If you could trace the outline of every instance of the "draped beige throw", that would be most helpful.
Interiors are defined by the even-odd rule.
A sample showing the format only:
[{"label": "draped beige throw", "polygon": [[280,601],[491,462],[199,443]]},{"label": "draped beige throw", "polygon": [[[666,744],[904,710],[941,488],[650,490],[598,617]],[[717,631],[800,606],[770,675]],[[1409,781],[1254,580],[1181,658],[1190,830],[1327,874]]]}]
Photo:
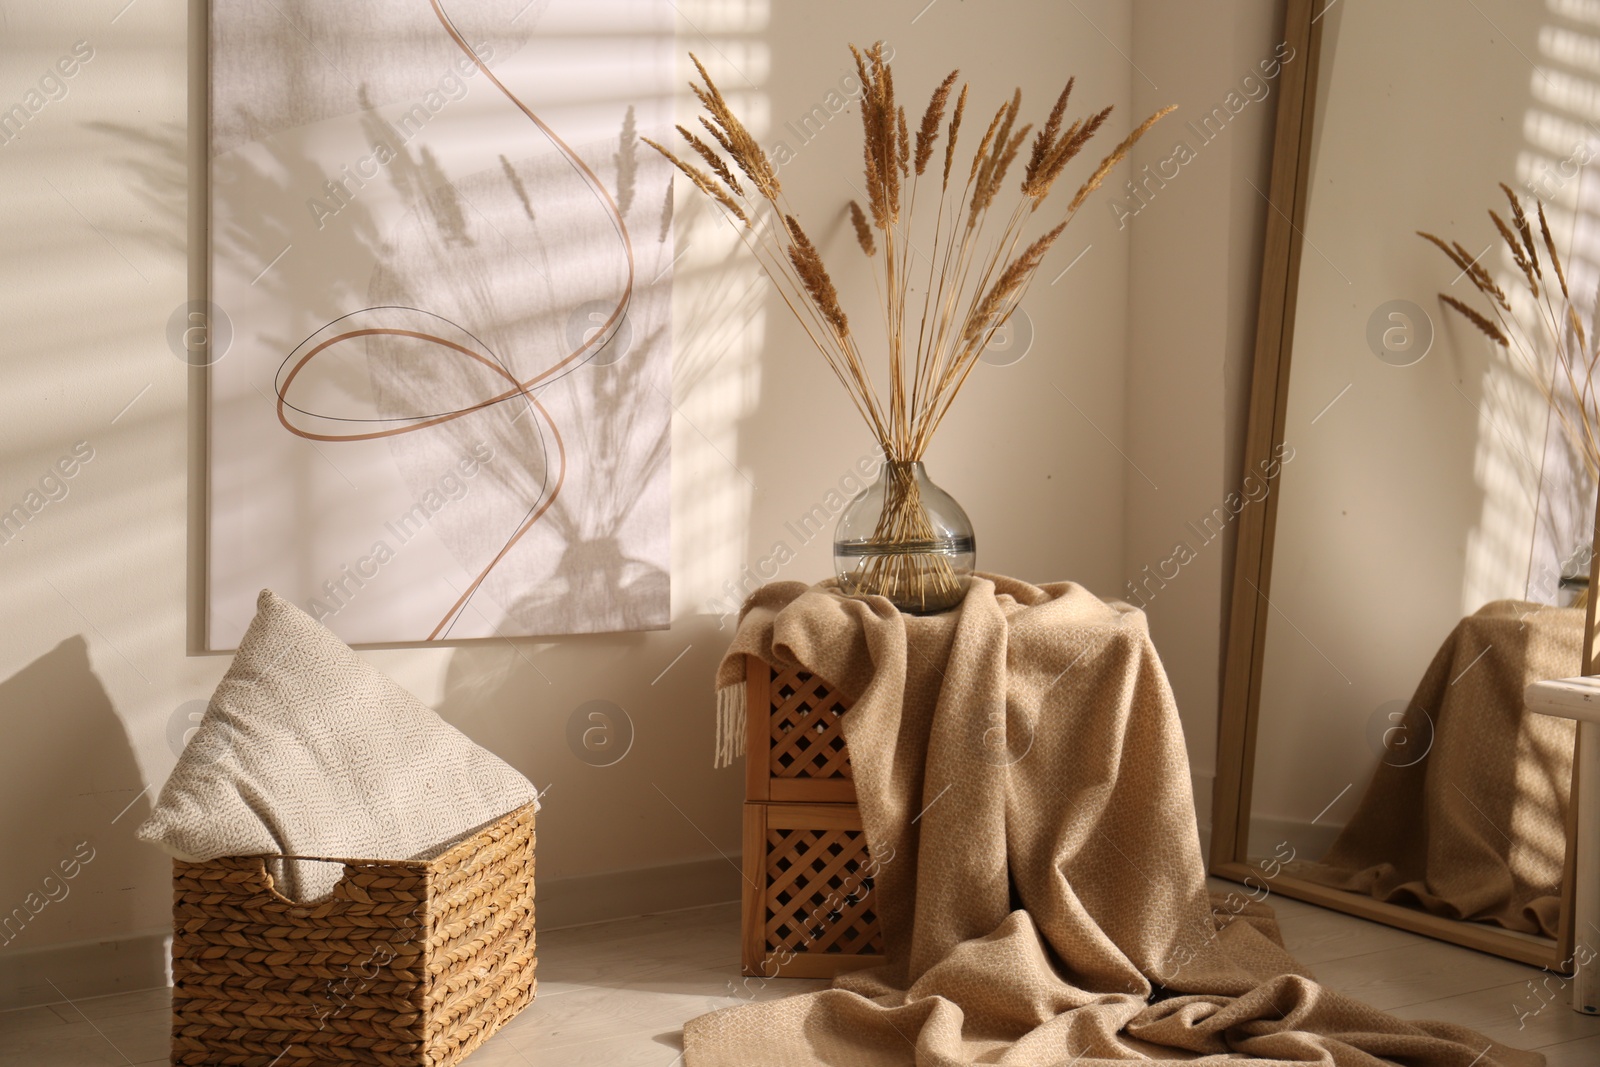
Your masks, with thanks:
[{"label": "draped beige throw", "polygon": [[1408,746],[1427,752],[1420,760],[1399,747],[1379,765],[1353,817],[1320,863],[1295,865],[1296,875],[1453,918],[1486,922],[1527,933],[1557,936],[1576,725],[1572,720],[1523,712],[1523,691],[1534,682],[1580,674],[1584,611],[1500,600],[1461,620],[1434,656],[1398,726]]},{"label": "draped beige throw", "polygon": [[685,1028],[686,1067],[954,1067],[978,1063],[1046,1067],[1108,1067],[1135,1059],[1377,1067],[1391,1057],[1411,1067],[1538,1067],[1542,1056],[1507,1049],[1461,1026],[1401,1021],[1319,986],[1282,948],[1268,907],[1211,899],[1204,882],[1183,736],[1170,690],[1140,613],[1068,583],[1041,587],[983,575],[958,610],[932,618],[903,617],[880,598],[853,601],[827,589],[780,582],[755,594],[718,677],[719,688],[737,685],[749,654],[816,672],[854,701],[843,721],[866,834],[874,854],[885,857],[876,885],[890,964],[840,978],[830,990],[725,1009],[690,1021]]}]

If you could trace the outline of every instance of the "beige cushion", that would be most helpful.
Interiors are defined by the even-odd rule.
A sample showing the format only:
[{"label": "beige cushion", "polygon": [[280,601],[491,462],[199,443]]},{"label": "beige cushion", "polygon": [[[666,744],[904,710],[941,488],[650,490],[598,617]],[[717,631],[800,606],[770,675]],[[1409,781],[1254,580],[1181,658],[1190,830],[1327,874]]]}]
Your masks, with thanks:
[{"label": "beige cushion", "polygon": [[[258,611],[230,667],[138,836],[180,859],[202,861],[225,856],[270,854],[369,859],[425,858],[460,835],[536,798],[536,790],[519,772],[442,720],[433,710],[356,655],[332,633],[289,602],[264,589],[258,599]],[[327,896],[343,872],[336,863],[284,863],[279,891],[299,901]]]}]

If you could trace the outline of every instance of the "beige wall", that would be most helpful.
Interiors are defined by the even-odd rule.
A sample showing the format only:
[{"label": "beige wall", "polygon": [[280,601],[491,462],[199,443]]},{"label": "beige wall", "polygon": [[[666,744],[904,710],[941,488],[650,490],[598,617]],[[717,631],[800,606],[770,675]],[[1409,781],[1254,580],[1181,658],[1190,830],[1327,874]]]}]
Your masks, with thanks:
[{"label": "beige wall", "polygon": [[[1246,0],[1200,5],[1173,0],[1142,0],[1134,6],[1135,111],[1175,102],[1180,108],[1137,147],[1133,177],[1140,180],[1143,204],[1123,184],[1121,202],[1131,246],[1127,380],[1126,553],[1120,594],[1146,606],[1155,642],[1171,679],[1186,731],[1202,826],[1209,823],[1220,676],[1235,531],[1231,522],[1217,538],[1202,523],[1240,484],[1243,425],[1254,342],[1256,298],[1278,80],[1265,77],[1261,63],[1279,55],[1283,19],[1275,4]],[[1228,118],[1203,127],[1204,118],[1220,107]]]},{"label": "beige wall", "polygon": [[[4,392],[0,396],[0,501],[19,500],[76,441],[89,441],[95,456],[0,556],[5,608],[0,614],[0,711],[9,727],[0,756],[0,908],[20,903],[79,840],[91,840],[97,856],[0,956],[0,995],[16,998],[39,983],[21,978],[71,954],[28,955],[55,946],[159,933],[167,924],[167,865],[130,836],[175,759],[166,734],[175,710],[210,693],[228,660],[188,653],[195,594],[196,381],[167,348],[165,322],[191,291],[186,70],[189,25],[173,5],[137,4],[122,12],[71,4],[8,9],[0,71],[0,101],[8,106],[81,39],[95,56],[0,154]],[[823,502],[871,443],[797,330],[745,267],[728,266],[732,243],[680,189],[675,373],[673,627],[656,633],[369,652],[370,660],[551,791],[540,825],[541,903],[546,915],[571,918],[735,895],[742,769],[711,771],[709,678],[727,637],[712,605],[783,543],[797,555],[778,576],[814,580],[829,572],[827,536],[803,545],[784,524]],[[1027,303],[1036,341],[1020,363],[982,368],[928,459],[932,475],[966,505],[980,532],[980,566],[1036,580],[1071,578],[1113,596],[1234,484],[1261,204],[1241,178],[1263,175],[1266,105],[1255,105],[1124,230],[1103,201],[1075,222]],[[1117,104],[1111,139],[1160,101],[1213,105],[1273,44],[1267,5],[1230,4],[1226,17],[1173,2],[803,4],[680,2],[679,45],[699,51],[770,133],[820,103],[846,70],[846,41],[889,40],[903,91],[927,86],[959,61],[979,100],[999,99],[1020,77],[1027,101],[1041,113],[1070,72],[1082,105]],[[1171,670],[1200,772],[1212,767],[1219,629],[1227,556],[1219,542],[1150,605],[1156,639]],[[830,260],[854,264],[838,180],[858,166],[855,116],[830,121],[782,174]],[[568,715],[589,698],[619,703],[637,727],[631,754],[610,769],[579,764],[564,741]],[[841,267],[840,286],[865,310],[865,273]],[[81,950],[89,973],[112,974],[105,955]],[[646,878],[605,878],[641,866],[662,868]],[[1047,282],[1085,247],[1090,251],[1054,286]],[[1151,490],[1120,449],[1161,487]]]},{"label": "beige wall", "polygon": [[[1310,853],[1353,813],[1379,759],[1368,724],[1379,710],[1409,699],[1441,643],[1461,618],[1493,600],[1525,596],[1548,415],[1539,395],[1488,355],[1488,344],[1434,295],[1443,290],[1479,306],[1466,282],[1451,288],[1457,269],[1412,231],[1427,230],[1489,254],[1482,260],[1511,293],[1516,287],[1485,210],[1507,211],[1496,182],[1518,185],[1518,163],[1537,153],[1559,159],[1573,141],[1538,136],[1551,128],[1573,130],[1578,114],[1569,94],[1547,99],[1543,81],[1522,57],[1553,59],[1551,83],[1577,88],[1554,45],[1580,27],[1528,0],[1485,0],[1474,18],[1440,20],[1432,2],[1409,0],[1382,5],[1345,5],[1329,15],[1308,208],[1285,438],[1296,451],[1282,478],[1272,579],[1274,611],[1267,625],[1253,808],[1253,852],[1266,852],[1283,834]],[[1370,315],[1390,300],[1410,300],[1432,318],[1433,348],[1414,366],[1392,366],[1376,358],[1365,339]],[[1593,290],[1592,247],[1568,262],[1575,293]],[[1569,207],[1557,206],[1549,219],[1563,247],[1573,224]],[[1417,73],[1405,86],[1372,75],[1403,63]],[[1414,42],[1426,38],[1431,64],[1418,67]]]}]

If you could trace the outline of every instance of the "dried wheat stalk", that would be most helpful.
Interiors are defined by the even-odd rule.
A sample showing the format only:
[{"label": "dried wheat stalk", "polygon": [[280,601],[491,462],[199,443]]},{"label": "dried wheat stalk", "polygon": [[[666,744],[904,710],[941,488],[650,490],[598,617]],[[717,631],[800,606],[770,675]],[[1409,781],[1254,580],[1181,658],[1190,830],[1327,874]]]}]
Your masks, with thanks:
[{"label": "dried wheat stalk", "polygon": [[[1536,241],[1531,221],[1515,192],[1501,183],[1512,216],[1509,223],[1493,210],[1487,212],[1519,273],[1528,301],[1513,301],[1489,273],[1459,242],[1448,242],[1420,230],[1417,234],[1440,249],[1488,302],[1488,316],[1458,298],[1440,292],[1440,298],[1505,353],[1514,367],[1539,390],[1576,454],[1581,457],[1591,477],[1600,476],[1600,412],[1597,408],[1594,375],[1600,355],[1600,292],[1587,331],[1569,290],[1568,281],[1542,204],[1535,200],[1540,240]],[[1552,288],[1544,274],[1546,264],[1558,283]]]},{"label": "dried wheat stalk", "polygon": [[[965,83],[950,108],[960,71],[953,71],[934,89],[913,134],[881,42],[864,50],[850,46],[863,93],[860,99],[864,207],[852,200],[848,209],[859,247],[872,260],[885,324],[887,390],[881,395],[820,253],[787,206],[772,162],[738,119],[700,61],[691,55],[701,82],[690,85],[706,112],[699,120],[710,141],[680,126],[678,132],[709,172],[648,141],[728,214],[876,436],[889,463],[889,506],[877,538],[897,545],[931,536],[927,516],[903,471],[920,459],[987,345],[1017,309],[1046,254],[1085,201],[1170,106],[1149,117],[1103,158],[1073,197],[1063,220],[1018,252],[1031,216],[1043,206],[1060,176],[1108,120],[1110,107],[1066,125],[1074,82],[1070,79],[1031,144],[1015,201],[997,233],[989,224],[1033,126],[1021,122],[1021,90],[997,109],[971,159],[965,181],[950,182],[969,94]],[[902,553],[883,565],[880,582],[927,592],[952,579],[945,557]],[[933,158],[942,129],[945,142],[928,256],[914,250],[908,233],[916,218],[917,189]]]}]

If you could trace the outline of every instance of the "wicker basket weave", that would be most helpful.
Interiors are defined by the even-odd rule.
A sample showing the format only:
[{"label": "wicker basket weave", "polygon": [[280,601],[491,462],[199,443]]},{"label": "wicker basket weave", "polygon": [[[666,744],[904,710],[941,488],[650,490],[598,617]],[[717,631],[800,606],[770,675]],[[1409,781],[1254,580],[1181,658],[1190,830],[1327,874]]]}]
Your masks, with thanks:
[{"label": "wicker basket weave", "polygon": [[301,905],[274,892],[265,857],[234,857],[202,863],[175,862],[172,1065],[295,1067],[332,1064],[433,1067],[457,1064],[526,1006],[535,992],[534,809],[530,803],[478,831],[430,861],[343,860],[345,875],[327,901]]}]

